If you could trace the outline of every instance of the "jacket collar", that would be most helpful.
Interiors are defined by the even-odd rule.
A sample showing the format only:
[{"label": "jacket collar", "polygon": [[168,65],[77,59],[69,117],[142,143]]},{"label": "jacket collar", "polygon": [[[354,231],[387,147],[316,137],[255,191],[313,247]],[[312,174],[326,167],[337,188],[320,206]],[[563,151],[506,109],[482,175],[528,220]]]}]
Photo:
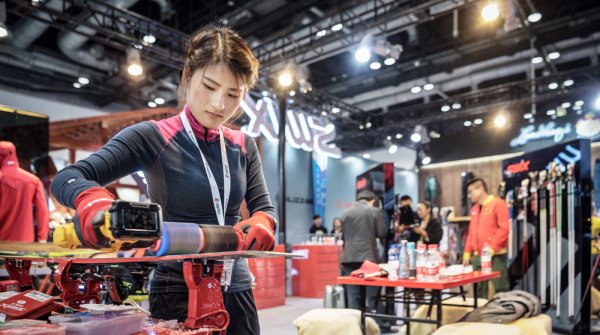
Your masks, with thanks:
[{"label": "jacket collar", "polygon": [[204,141],[212,142],[216,141],[219,137],[219,129],[217,128],[213,129],[209,129],[200,124],[192,114],[190,109],[187,104],[184,106],[184,110],[189,121],[193,131],[197,138]]}]

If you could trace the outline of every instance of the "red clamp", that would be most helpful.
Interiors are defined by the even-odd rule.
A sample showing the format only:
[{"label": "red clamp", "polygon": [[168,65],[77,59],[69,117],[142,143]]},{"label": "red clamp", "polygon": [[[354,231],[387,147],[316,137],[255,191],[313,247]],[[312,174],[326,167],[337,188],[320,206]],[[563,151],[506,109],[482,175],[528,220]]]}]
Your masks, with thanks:
[{"label": "red clamp", "polygon": [[187,328],[207,328],[214,332],[220,331],[222,335],[225,335],[225,331],[229,324],[230,319],[228,314],[224,307],[221,289],[221,279],[223,272],[223,264],[212,261],[208,261],[203,264],[190,261],[185,261],[183,265],[183,272],[185,280],[189,290],[188,307],[188,316],[184,324]]},{"label": "red clamp", "polygon": [[34,288],[30,274],[31,261],[12,259],[7,257],[5,265],[10,280],[14,280],[19,282],[21,290],[30,288]]},{"label": "red clamp", "polygon": [[[100,292],[100,288],[101,282],[100,278],[95,277],[93,273],[90,272],[90,276],[84,279],[70,279],[69,272],[71,265],[71,260],[60,260],[58,264],[54,277],[57,288],[61,291],[60,297],[65,305],[76,308],[82,304],[91,303],[101,303]],[[83,284],[85,289],[82,294],[79,287]]]}]

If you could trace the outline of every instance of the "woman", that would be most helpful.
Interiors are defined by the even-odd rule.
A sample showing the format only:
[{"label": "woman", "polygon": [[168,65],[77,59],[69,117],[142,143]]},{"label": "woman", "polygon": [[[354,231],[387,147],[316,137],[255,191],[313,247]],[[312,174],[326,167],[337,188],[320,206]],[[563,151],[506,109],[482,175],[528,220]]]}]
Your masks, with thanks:
[{"label": "woman", "polygon": [[443,230],[441,225],[439,221],[432,217],[432,205],[428,202],[420,202],[417,207],[417,214],[421,220],[420,226],[413,228],[411,239],[412,241],[419,242],[419,241],[426,244],[439,244],[442,238],[443,234]]},{"label": "woman", "polygon": [[[265,183],[257,147],[252,137],[222,126],[239,115],[242,99],[257,80],[258,62],[244,40],[228,27],[208,27],[201,30],[191,39],[186,52],[179,93],[179,98],[182,111],[180,115],[159,121],[143,122],[124,129],[96,153],[58,173],[52,185],[52,193],[62,203],[77,210],[84,236],[94,215],[109,208],[114,197],[101,186],[137,171],[145,171],[151,201],[162,205],[164,221],[170,221],[233,225],[244,233],[243,248],[247,250],[272,250],[277,222]],[[188,304],[188,290],[183,277],[181,264],[161,264],[156,268],[150,290],[151,315],[156,318],[186,320]],[[227,334],[260,334],[259,323],[251,288],[251,277],[245,260],[237,260],[234,265],[233,277],[230,286],[223,296],[225,308],[231,317]],[[240,207],[244,199],[252,217],[240,223]]]}]

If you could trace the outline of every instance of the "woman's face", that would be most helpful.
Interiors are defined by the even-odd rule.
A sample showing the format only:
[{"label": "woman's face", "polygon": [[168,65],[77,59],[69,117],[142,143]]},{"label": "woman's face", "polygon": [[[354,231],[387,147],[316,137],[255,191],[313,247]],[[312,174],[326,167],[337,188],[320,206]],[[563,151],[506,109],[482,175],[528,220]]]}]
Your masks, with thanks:
[{"label": "woman's face", "polygon": [[213,129],[217,128],[227,121],[239,108],[245,92],[245,88],[243,84],[227,66],[221,63],[217,63],[195,71],[189,79],[186,96],[186,100],[192,114],[200,124],[209,129]]},{"label": "woman's face", "polygon": [[342,224],[341,220],[336,219],[335,221],[334,219],[334,228],[337,229],[341,229]]},{"label": "woman's face", "polygon": [[428,210],[426,206],[424,204],[420,203],[419,203],[417,207],[417,213],[420,219],[421,219],[425,218],[428,214]]}]

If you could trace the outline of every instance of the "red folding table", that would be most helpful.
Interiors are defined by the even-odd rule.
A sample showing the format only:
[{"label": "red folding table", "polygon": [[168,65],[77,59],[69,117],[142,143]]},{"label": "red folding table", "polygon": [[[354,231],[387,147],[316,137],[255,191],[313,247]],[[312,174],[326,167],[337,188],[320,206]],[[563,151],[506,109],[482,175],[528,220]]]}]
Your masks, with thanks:
[{"label": "red folding table", "polygon": [[[472,284],[474,293],[474,308],[478,308],[477,284],[490,280],[500,278],[500,272],[483,273],[479,271],[474,272],[462,275],[442,278],[434,282],[418,281],[414,279],[406,279],[392,280],[385,278],[372,278],[366,279],[346,276],[338,277],[337,281],[338,285],[360,285],[361,316],[361,325],[364,330],[365,317],[373,317],[394,320],[403,320],[407,326],[407,335],[410,335],[410,323],[412,322],[436,324],[440,328],[442,320],[442,301],[461,294],[465,298],[463,287],[465,285]],[[394,315],[371,313],[366,312],[366,286],[385,287],[403,287],[404,291],[400,299],[394,296],[394,301],[400,301],[404,303],[406,313],[405,317]],[[411,303],[418,304],[429,304],[429,310],[426,319],[411,318],[409,307]],[[437,316],[435,320],[430,319],[431,312],[434,305],[437,306]],[[444,290],[450,289],[460,287],[460,293],[443,293]],[[426,291],[430,291],[430,299],[424,299]],[[465,307],[463,305],[458,305],[445,303],[444,305]],[[383,300],[390,301],[386,297],[380,297],[379,300]],[[442,300],[442,295],[448,296]]]}]

